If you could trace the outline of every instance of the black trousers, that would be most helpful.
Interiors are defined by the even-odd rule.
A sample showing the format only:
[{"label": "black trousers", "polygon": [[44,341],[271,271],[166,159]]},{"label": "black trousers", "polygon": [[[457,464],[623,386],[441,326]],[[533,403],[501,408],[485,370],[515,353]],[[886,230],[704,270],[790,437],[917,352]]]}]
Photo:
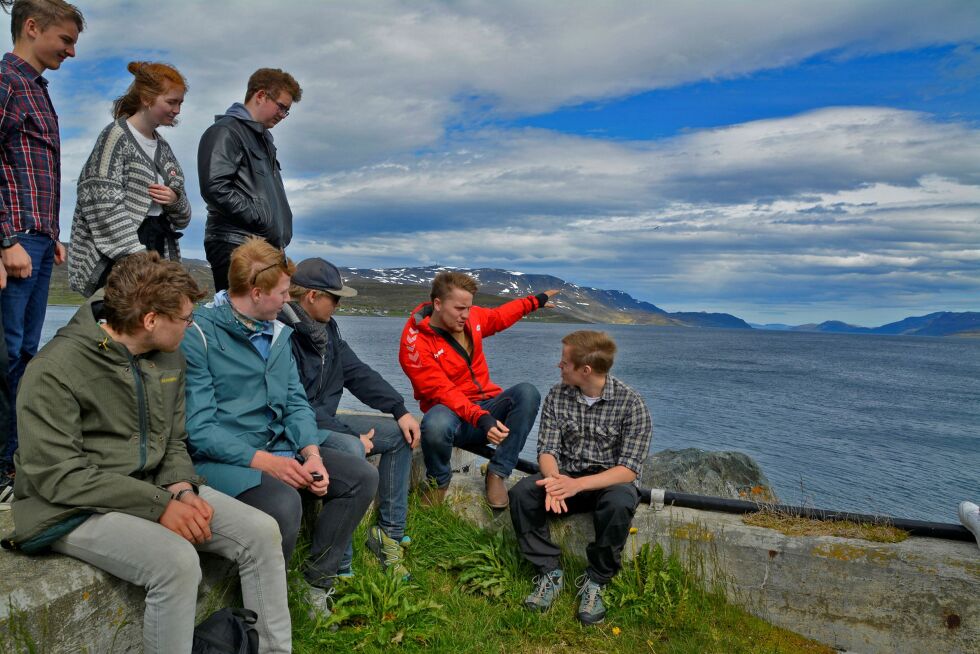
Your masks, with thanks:
[{"label": "black trousers", "polygon": [[232,253],[240,244],[217,241],[205,241],[204,245],[207,260],[211,266],[212,273],[215,286],[215,292],[228,289],[229,284],[228,275],[230,264],[230,258]]},{"label": "black trousers", "polygon": [[[358,457],[321,446],[320,451],[330,480],[327,494],[322,498],[323,504],[315,523],[309,557],[304,566],[304,576],[309,583],[324,588],[331,587],[346,547],[359,523],[376,496],[378,481],[378,470],[362,456]],[[260,485],[242,492],[236,499],[269,514],[279,523],[282,540],[283,553],[287,567],[295,547],[303,516],[303,498],[314,499],[313,495],[305,491],[299,491],[263,471]]]},{"label": "black trousers", "polygon": [[[634,484],[618,484],[599,490],[582,492],[566,500],[569,511],[561,516],[592,511],[596,538],[586,548],[588,563],[587,574],[592,581],[605,586],[621,569],[621,554],[629,535],[629,530],[639,502],[639,495]],[[545,490],[534,482],[543,478],[540,473],[523,479],[509,491],[511,517],[521,552],[526,559],[543,574],[559,567],[560,548],[551,540],[547,517],[559,517],[545,509]]]}]

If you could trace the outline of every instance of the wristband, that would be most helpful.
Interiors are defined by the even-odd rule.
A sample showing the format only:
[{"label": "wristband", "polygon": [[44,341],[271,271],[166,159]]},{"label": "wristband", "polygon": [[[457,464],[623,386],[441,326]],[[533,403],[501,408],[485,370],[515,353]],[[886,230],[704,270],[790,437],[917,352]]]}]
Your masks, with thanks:
[{"label": "wristband", "polygon": [[185,488],[180,491],[173,496],[173,499],[179,502],[182,498],[184,494],[189,493],[194,493],[193,488]]}]

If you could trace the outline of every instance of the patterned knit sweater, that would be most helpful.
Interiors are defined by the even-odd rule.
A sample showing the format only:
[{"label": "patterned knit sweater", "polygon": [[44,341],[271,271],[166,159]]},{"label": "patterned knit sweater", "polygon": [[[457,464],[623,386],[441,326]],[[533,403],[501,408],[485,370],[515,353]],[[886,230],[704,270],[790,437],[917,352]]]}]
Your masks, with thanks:
[{"label": "patterned knit sweater", "polygon": [[[168,143],[156,133],[157,145],[155,160],[151,161],[134,137],[125,122],[125,116],[106,126],[99,136],[92,152],[80,173],[77,189],[77,201],[71,232],[69,267],[69,280],[71,288],[87,297],[91,295],[106,268],[122,257],[148,249],[138,238],[138,230],[152,204],[147,187],[157,182],[157,170],[167,186],[176,191],[177,199],[173,204],[163,206],[163,215],[176,230],[186,227],[190,222],[191,210],[184,187],[185,181],[182,170]],[[179,260],[180,256],[176,243],[172,241],[173,248],[167,244],[165,255],[172,260]]]}]

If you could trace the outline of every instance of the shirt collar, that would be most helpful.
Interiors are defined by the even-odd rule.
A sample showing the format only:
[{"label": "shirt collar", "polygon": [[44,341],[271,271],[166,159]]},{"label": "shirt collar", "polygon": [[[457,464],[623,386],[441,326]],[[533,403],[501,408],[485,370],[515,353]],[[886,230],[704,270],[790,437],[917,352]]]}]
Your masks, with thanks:
[{"label": "shirt collar", "polygon": [[25,60],[11,52],[7,52],[2,59],[9,64],[22,75],[30,79],[43,86],[47,86],[48,80],[28,63]]}]

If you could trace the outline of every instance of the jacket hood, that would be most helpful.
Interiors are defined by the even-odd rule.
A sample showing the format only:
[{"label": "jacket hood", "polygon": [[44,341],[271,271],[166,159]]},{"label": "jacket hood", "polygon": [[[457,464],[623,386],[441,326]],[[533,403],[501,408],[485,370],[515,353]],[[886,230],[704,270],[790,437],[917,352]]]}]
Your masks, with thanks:
[{"label": "jacket hood", "polygon": [[124,362],[128,361],[130,356],[128,349],[123,345],[113,340],[101,327],[99,323],[102,313],[102,306],[104,298],[104,291],[100,289],[82,305],[67,324],[56,332],[54,339],[63,338],[76,342],[86,348],[99,351],[109,358]]},{"label": "jacket hood", "polygon": [[413,309],[410,316],[409,321],[412,326],[416,328],[421,328],[430,329],[427,319],[430,318],[433,312],[433,307],[431,302],[423,302]]},{"label": "jacket hood", "polygon": [[214,116],[216,122],[226,117],[232,117],[242,121],[251,128],[262,135],[272,143],[273,137],[270,131],[263,125],[254,119],[243,103],[235,102],[228,108],[224,114]]}]

